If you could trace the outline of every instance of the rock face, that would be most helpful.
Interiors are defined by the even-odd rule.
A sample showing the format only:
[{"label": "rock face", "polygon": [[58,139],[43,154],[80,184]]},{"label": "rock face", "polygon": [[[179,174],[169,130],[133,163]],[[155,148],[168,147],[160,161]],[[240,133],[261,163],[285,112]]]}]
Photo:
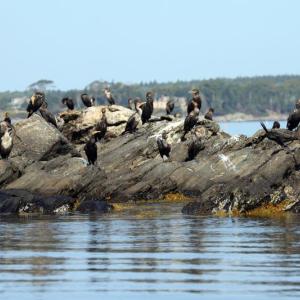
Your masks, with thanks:
[{"label": "rock face", "polygon": [[[183,208],[183,212],[191,214],[206,213],[247,213],[259,207],[270,205],[284,210],[299,211],[300,179],[300,144],[297,133],[293,133],[287,148],[268,138],[262,129],[253,136],[248,138],[244,136],[233,137],[221,131],[217,123],[206,120],[200,120],[197,126],[202,128],[204,149],[191,161],[186,161],[188,147],[192,139],[192,133],[187,133],[185,142],[180,142],[183,126],[183,120],[169,119],[140,126],[136,133],[120,135],[128,118],[133,112],[125,108],[113,105],[107,113],[107,117],[110,124],[108,138],[97,143],[98,151],[97,166],[88,166],[82,148],[89,134],[101,116],[101,107],[91,107],[82,112],[68,112],[59,114],[64,121],[60,132],[36,115],[20,122],[16,126],[17,133],[23,142],[16,141],[10,161],[0,163],[0,182],[2,189],[13,190],[20,190],[49,197],[66,196],[79,200],[80,211],[87,212],[101,210],[107,203],[90,199],[104,199],[114,202],[163,198],[166,193],[179,192],[191,198],[191,202]],[[156,139],[164,130],[168,133],[168,141],[172,147],[170,161],[163,162],[158,152]],[[278,133],[287,137],[291,133],[278,128]]]},{"label": "rock face", "polygon": [[88,136],[91,132],[97,123],[101,118],[102,114],[101,110],[106,107],[106,115],[109,127],[108,132],[106,135],[107,137],[112,136],[114,137],[121,134],[124,130],[128,118],[135,112],[131,110],[121,106],[114,105],[109,107],[105,106],[96,106],[90,107],[83,111],[69,111],[60,113],[60,118],[62,118],[65,123],[62,129],[63,134],[73,143],[79,144],[85,142]]},{"label": "rock face", "polygon": [[74,203],[74,199],[70,197],[60,195],[47,197],[31,193],[27,191],[23,190],[0,190],[0,213],[13,214],[36,213],[59,213],[68,212],[73,207]]}]

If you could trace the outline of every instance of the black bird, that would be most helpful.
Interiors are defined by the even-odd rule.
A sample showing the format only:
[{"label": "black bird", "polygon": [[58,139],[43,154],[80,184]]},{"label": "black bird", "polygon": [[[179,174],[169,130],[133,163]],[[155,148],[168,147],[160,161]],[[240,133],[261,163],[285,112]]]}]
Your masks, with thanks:
[{"label": "black bird", "polygon": [[146,95],[146,103],[145,103],[141,106],[142,110],[141,121],[142,119],[142,124],[146,123],[150,119],[153,112],[153,93],[151,92],[147,92]]},{"label": "black bird", "polygon": [[96,138],[93,136],[91,136],[89,140],[86,143],[84,147],[84,150],[86,154],[88,160],[88,164],[90,165],[92,164],[94,165],[97,159],[97,151]]},{"label": "black bird", "polygon": [[159,152],[161,157],[162,157],[163,161],[165,161],[165,158],[163,157],[167,157],[168,160],[170,156],[171,146],[171,145],[167,143],[167,133],[164,131],[162,134],[162,136],[157,138],[157,143]]},{"label": "black bird", "polygon": [[290,142],[291,140],[295,140],[298,138],[296,137],[291,137],[290,135],[286,136],[284,134],[280,133],[280,131],[276,129],[274,130],[268,130],[263,122],[259,122],[266,133],[267,138],[274,141],[281,146],[285,148],[289,148],[285,145],[286,142]]},{"label": "black bird", "polygon": [[198,106],[197,102],[196,102],[193,100],[192,100],[188,103],[187,108],[187,114],[189,114],[196,108],[198,108]]},{"label": "black bird", "polygon": [[300,109],[296,109],[294,112],[290,113],[290,114],[287,120],[287,128],[292,131],[293,130],[298,127],[298,126],[300,122]]},{"label": "black bird", "polygon": [[197,106],[200,112],[201,109],[202,103],[202,100],[200,96],[200,91],[197,89],[192,89],[191,94],[192,92],[192,98],[189,102],[187,106],[187,114],[188,114],[193,111]]},{"label": "black bird", "polygon": [[66,105],[69,110],[74,110],[74,104],[73,99],[66,97],[62,99],[62,104]]},{"label": "black bird", "polygon": [[134,102],[136,112],[130,116],[126,124],[126,126],[124,132],[123,131],[122,135],[128,132],[129,133],[134,133],[137,129],[137,127],[141,119],[142,110],[139,105],[140,105],[140,101],[139,99],[135,99]]},{"label": "black bird", "polygon": [[298,99],[295,103],[295,108],[296,110],[300,109],[300,99]]},{"label": "black bird", "polygon": [[28,116],[26,117],[28,118],[35,112],[39,109],[45,100],[45,94],[42,92],[35,92],[31,97],[27,107]]},{"label": "black bird", "polygon": [[274,121],[273,124],[272,129],[279,129],[280,127],[280,123],[278,121]]},{"label": "black bird", "polygon": [[113,105],[115,104],[115,100],[112,95],[110,88],[109,89],[108,87],[104,89],[104,93],[107,100],[109,104],[109,105]]},{"label": "black bird", "polygon": [[4,112],[4,113],[3,117],[4,115],[3,121],[7,122],[10,126],[12,123],[11,124],[11,120],[9,116],[8,112]]},{"label": "black bird", "polygon": [[210,107],[204,117],[206,119],[212,121],[213,119],[213,117],[214,109]]},{"label": "black bird", "polygon": [[7,159],[9,156],[13,147],[13,141],[12,126],[6,121],[2,121],[0,124],[0,154],[2,159]]},{"label": "black bird", "polygon": [[102,116],[100,120],[96,125],[94,134],[96,141],[99,141],[104,138],[107,131],[108,123],[107,124],[106,109],[104,108],[102,108]]},{"label": "black bird", "polygon": [[90,107],[95,105],[95,98],[93,97],[88,96],[86,93],[82,93],[84,94],[81,94],[81,99],[83,103],[86,107]]},{"label": "black bird", "polygon": [[55,117],[48,109],[47,107],[47,103],[45,102],[44,101],[39,110],[42,117],[49,123],[53,125],[57,128],[58,127],[57,124]]},{"label": "black bird", "polygon": [[200,131],[203,128],[196,128],[192,137],[192,141],[190,144],[188,148],[188,155],[186,159],[186,161],[190,161],[194,159],[198,154],[199,152],[205,148],[203,141],[201,139],[203,135]]},{"label": "black bird", "polygon": [[197,124],[199,113],[199,109],[197,108],[195,108],[190,114],[186,116],[184,123],[184,132],[182,137],[181,138],[182,141],[186,140],[185,139],[185,135]]},{"label": "black bird", "polygon": [[170,115],[174,109],[174,105],[175,106],[173,101],[171,100],[169,100],[166,104],[166,111],[167,115]]}]

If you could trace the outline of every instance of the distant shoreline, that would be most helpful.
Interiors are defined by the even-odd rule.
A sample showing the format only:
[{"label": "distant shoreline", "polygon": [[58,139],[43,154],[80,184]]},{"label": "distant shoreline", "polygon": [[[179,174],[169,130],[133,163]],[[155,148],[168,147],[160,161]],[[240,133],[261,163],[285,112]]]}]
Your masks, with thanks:
[{"label": "distant shoreline", "polygon": [[288,117],[288,115],[283,114],[271,113],[267,115],[262,116],[258,116],[250,114],[238,113],[234,113],[236,114],[228,114],[220,116],[216,116],[215,115],[214,120],[218,122],[235,122],[254,121],[273,121],[277,120],[278,121],[286,121]]}]

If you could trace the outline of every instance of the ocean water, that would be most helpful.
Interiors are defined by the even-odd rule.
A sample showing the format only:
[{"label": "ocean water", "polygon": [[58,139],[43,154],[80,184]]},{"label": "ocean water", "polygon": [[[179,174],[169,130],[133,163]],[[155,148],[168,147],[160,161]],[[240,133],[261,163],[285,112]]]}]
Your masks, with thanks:
[{"label": "ocean water", "polygon": [[182,203],[153,203],[146,206],[136,206],[133,210],[114,213],[106,216],[96,215],[80,215],[32,217],[33,218],[0,217],[0,298],[5,300],[26,299],[34,300],[99,299],[145,299],[260,299],[300,299],[300,220],[298,216],[289,215],[283,218],[225,218],[209,216],[190,217],[181,214]]},{"label": "ocean water", "polygon": [[[232,135],[239,135],[243,134],[249,136],[253,135],[254,133],[262,128],[259,121],[243,121],[239,122],[219,122],[221,129],[226,132]],[[273,122],[274,121],[264,121],[264,122],[267,127],[268,128],[272,128]],[[281,128],[286,128],[286,121],[280,121],[280,124]]]}]

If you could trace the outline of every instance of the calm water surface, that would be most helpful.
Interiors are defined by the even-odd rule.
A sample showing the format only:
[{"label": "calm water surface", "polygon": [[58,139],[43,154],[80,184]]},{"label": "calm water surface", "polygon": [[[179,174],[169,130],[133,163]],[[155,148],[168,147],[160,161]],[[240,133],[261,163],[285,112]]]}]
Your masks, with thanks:
[{"label": "calm water surface", "polygon": [[105,216],[92,216],[78,215],[54,217],[14,218],[0,218],[0,299],[150,299],[300,299],[300,221],[298,216],[288,216],[282,219],[221,218],[208,216],[189,217],[181,214],[182,204],[154,204],[144,207],[137,207],[129,211],[118,212]]},{"label": "calm water surface", "polygon": [[[239,135],[243,134],[249,136],[253,135],[254,133],[262,128],[259,121],[244,121],[240,122],[219,122],[220,125],[222,130],[232,135]],[[272,128],[273,122],[274,121],[264,121],[265,125],[266,124],[267,128]],[[286,128],[286,121],[280,121],[281,128]]]}]

